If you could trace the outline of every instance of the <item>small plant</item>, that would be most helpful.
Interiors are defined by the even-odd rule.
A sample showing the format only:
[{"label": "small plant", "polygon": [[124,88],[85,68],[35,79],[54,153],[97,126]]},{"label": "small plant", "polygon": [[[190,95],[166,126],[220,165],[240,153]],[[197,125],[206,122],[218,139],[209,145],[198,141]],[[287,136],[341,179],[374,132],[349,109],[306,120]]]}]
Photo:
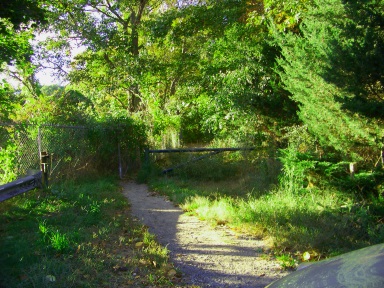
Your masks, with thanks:
[{"label": "small plant", "polygon": [[70,243],[68,237],[63,232],[63,234],[58,231],[54,232],[53,232],[50,237],[51,245],[52,248],[59,252],[62,252],[68,249],[70,245]]},{"label": "small plant", "polygon": [[41,222],[39,222],[39,231],[43,234],[44,240],[47,236],[48,237],[49,230],[47,225],[46,224],[46,220],[45,220]]},{"label": "small plant", "polygon": [[39,222],[39,231],[42,233],[44,242],[48,241],[51,247],[55,250],[59,252],[63,252],[69,248],[70,244],[68,237],[63,232],[63,234],[56,230],[56,232],[52,232],[48,225],[47,226],[46,220]]},{"label": "small plant", "polygon": [[101,203],[100,205],[97,201],[93,201],[89,206],[90,206],[89,208],[89,212],[92,213],[99,213],[100,211]]},{"label": "small plant", "polygon": [[297,260],[296,260],[289,254],[282,254],[276,257],[276,258],[280,263],[281,267],[285,270],[292,270],[296,268],[297,266]]},{"label": "small plant", "polygon": [[147,246],[148,246],[154,243],[155,241],[155,237],[152,233],[151,235],[147,230],[145,232],[144,230],[143,237],[143,243]]}]

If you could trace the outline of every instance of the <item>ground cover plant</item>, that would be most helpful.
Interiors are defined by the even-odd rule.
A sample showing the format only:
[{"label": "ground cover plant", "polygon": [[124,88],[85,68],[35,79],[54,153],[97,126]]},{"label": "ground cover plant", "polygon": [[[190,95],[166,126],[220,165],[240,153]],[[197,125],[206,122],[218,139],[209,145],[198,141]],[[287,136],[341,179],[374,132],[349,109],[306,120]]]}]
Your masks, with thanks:
[{"label": "ground cover plant", "polygon": [[158,287],[172,287],[172,278],[176,272],[168,261],[168,250],[157,244],[153,235],[147,232],[146,228],[131,218],[127,201],[121,194],[116,180],[109,178],[72,182],[66,182],[55,186],[49,191],[37,190],[1,203],[0,208],[0,267],[0,287],[147,287],[152,285]]},{"label": "ground cover plant", "polygon": [[[295,178],[283,162],[266,158],[252,161],[227,157],[225,172],[221,169],[215,169],[213,162],[224,161],[219,159],[204,160],[179,169],[168,175],[154,174],[149,182],[152,189],[167,196],[186,211],[215,225],[226,225],[239,232],[266,239],[270,245],[272,253],[280,259],[284,268],[294,268],[300,261],[318,260],[384,241],[384,220],[383,197],[364,195],[329,185],[307,182],[304,186],[298,182],[306,178],[306,168],[296,172]],[[248,155],[249,159],[256,155]]]}]

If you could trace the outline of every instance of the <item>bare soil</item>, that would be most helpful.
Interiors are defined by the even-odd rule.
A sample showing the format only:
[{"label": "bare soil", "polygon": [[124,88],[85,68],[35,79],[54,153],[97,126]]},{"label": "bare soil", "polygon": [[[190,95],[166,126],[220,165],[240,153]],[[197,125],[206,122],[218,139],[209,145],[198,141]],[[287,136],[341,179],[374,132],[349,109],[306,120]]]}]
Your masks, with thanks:
[{"label": "bare soil", "polygon": [[289,272],[282,271],[277,261],[270,256],[267,245],[264,241],[241,235],[237,235],[227,227],[223,226],[212,227],[208,222],[200,221],[197,217],[187,215],[166,198],[148,190],[146,185],[126,181],[123,185],[123,193],[128,199],[131,204],[132,214],[142,223],[147,226],[150,232],[156,235],[159,243],[167,247],[170,252],[171,261],[182,274],[183,282],[190,286],[207,287],[264,287],[273,281],[287,275]]}]

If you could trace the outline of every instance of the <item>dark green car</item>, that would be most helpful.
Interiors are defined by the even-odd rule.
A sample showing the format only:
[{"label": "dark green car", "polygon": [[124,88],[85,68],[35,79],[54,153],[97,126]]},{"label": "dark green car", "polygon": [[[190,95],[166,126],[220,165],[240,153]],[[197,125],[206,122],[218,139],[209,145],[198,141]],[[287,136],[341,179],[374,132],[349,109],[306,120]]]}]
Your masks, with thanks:
[{"label": "dark green car", "polygon": [[303,287],[307,288],[318,287],[362,287],[366,288],[371,287],[384,287],[384,243],[353,251],[325,260],[311,264],[305,264],[300,266],[296,271],[285,277],[270,284],[267,288],[298,287]]}]

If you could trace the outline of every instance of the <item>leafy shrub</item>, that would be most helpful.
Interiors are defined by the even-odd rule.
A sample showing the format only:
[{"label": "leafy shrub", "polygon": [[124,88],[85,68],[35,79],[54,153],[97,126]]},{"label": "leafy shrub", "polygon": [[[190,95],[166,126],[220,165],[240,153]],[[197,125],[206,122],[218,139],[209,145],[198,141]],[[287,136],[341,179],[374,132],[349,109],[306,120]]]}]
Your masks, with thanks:
[{"label": "leafy shrub", "polygon": [[280,178],[280,182],[282,189],[288,193],[300,193],[305,188],[305,184],[308,184],[308,172],[315,168],[315,164],[316,162],[311,159],[311,157],[306,154],[299,152],[290,145],[287,149],[281,150],[281,154],[280,159],[283,165],[282,172],[283,172]]},{"label": "leafy shrub", "polygon": [[17,152],[16,145],[13,144],[15,143],[9,143],[4,147],[0,147],[0,184],[4,184],[12,181],[16,179],[16,170],[17,164],[16,159],[16,150]]}]

